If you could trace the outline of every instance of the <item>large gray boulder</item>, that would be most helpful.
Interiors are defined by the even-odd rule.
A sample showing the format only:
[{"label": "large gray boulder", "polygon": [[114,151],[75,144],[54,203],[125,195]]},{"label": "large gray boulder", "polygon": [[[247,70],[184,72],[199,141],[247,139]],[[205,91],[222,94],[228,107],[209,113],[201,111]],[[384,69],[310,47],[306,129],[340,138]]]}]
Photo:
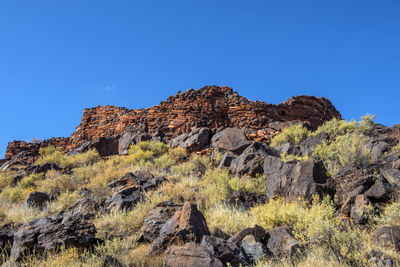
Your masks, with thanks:
[{"label": "large gray boulder", "polygon": [[141,142],[150,140],[152,138],[151,137],[147,132],[143,131],[131,131],[127,130],[119,139],[118,144],[118,153],[121,154],[128,154],[128,150],[130,146]]},{"label": "large gray boulder", "polygon": [[327,172],[321,161],[310,160],[305,162],[283,162],[280,158],[271,156],[266,156],[264,162],[264,172],[266,180],[266,193],[267,199],[279,197],[289,197],[295,199],[300,197],[307,200],[312,200],[313,195],[318,195],[322,197],[329,195],[333,196],[334,190],[334,186],[331,178],[327,176]]},{"label": "large gray boulder", "polygon": [[96,229],[93,223],[87,219],[94,218],[92,214],[85,213],[90,209],[95,212],[95,204],[89,200],[80,200],[68,209],[52,216],[39,219],[21,226],[14,234],[14,240],[11,252],[11,258],[16,261],[20,261],[24,256],[33,253],[42,253],[56,250],[62,247],[66,248],[73,247],[84,249],[94,246],[98,241],[95,237]]},{"label": "large gray boulder", "polygon": [[276,257],[281,258],[289,258],[293,257],[296,253],[300,252],[300,248],[299,241],[295,239],[289,228],[285,226],[274,228],[267,231],[267,247],[270,252]]},{"label": "large gray boulder", "polygon": [[106,199],[105,203],[104,204],[106,208],[107,211],[111,211],[115,209],[118,210],[122,210],[129,211],[140,201],[144,199],[144,195],[141,192],[140,188],[136,186],[134,186],[121,190],[121,191]]},{"label": "large gray boulder", "polygon": [[263,173],[263,164],[265,156],[270,155],[274,156],[278,156],[278,152],[273,148],[261,143],[255,142],[249,146],[237,157],[232,160],[229,170],[233,173],[239,175],[246,175],[255,176]]},{"label": "large gray boulder", "polygon": [[170,218],[167,221],[162,227],[159,235],[153,242],[149,250],[149,254],[154,253],[161,253],[169,246],[171,242],[176,243],[184,243],[193,242],[200,243],[204,235],[210,235],[205,219],[202,213],[198,210],[196,206],[187,202],[185,202],[181,210],[175,212],[175,214]]},{"label": "large gray boulder", "polygon": [[170,141],[171,148],[172,147],[182,147],[187,149],[191,151],[197,151],[202,149],[208,146],[210,141],[211,130],[209,128],[203,127],[202,128],[198,128],[192,129],[194,130],[189,133],[185,133],[178,136]]},{"label": "large gray boulder", "polygon": [[217,153],[231,152],[237,155],[241,154],[252,142],[248,140],[243,130],[238,128],[226,128],[221,131],[217,132],[211,139],[211,146],[213,149],[213,153]]},{"label": "large gray boulder", "polygon": [[212,253],[203,247],[193,242],[190,242],[181,247],[173,245],[168,248],[165,254],[164,259],[164,267],[222,267],[224,266],[222,262],[214,256],[213,257]]},{"label": "large gray boulder", "polygon": [[176,204],[171,201],[167,201],[158,204],[147,213],[144,219],[144,224],[143,222],[142,230],[143,240],[148,242],[152,242],[160,235],[160,230],[169,218],[174,215],[174,213],[182,208],[182,205]]},{"label": "large gray boulder", "polygon": [[101,137],[94,139],[95,140],[85,142],[69,153],[70,155],[74,155],[85,152],[91,149],[96,149],[100,156],[104,156],[117,155],[118,153],[118,144],[119,136],[115,136],[113,137]]}]

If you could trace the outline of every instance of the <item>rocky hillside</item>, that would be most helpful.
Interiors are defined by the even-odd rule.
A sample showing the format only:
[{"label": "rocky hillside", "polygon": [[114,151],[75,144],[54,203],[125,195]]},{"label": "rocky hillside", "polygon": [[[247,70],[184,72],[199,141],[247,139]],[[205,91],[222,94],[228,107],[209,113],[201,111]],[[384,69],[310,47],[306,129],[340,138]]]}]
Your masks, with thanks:
[{"label": "rocky hillside", "polygon": [[22,152],[27,152],[19,157],[32,161],[32,156],[36,159],[40,147],[45,147],[50,144],[68,151],[86,142],[95,140],[101,137],[116,139],[127,131],[139,131],[147,133],[151,137],[158,137],[168,141],[181,134],[191,132],[194,128],[207,127],[214,133],[218,130],[227,127],[233,127],[248,128],[250,132],[249,137],[253,140],[267,140],[288,123],[300,122],[310,128],[314,129],[325,121],[334,117],[340,119],[340,114],[328,99],[308,96],[302,96],[294,97],[278,105],[273,105],[258,101],[252,101],[240,96],[229,87],[206,86],[198,90],[191,89],[187,91],[170,97],[156,106],[150,108],[134,110],[112,106],[97,107],[84,110],[81,123],[70,138],[55,138],[34,144],[21,141],[15,141],[8,144],[5,159],[10,159]]},{"label": "rocky hillside", "polygon": [[359,121],[344,121],[328,99],[304,96],[295,97],[278,105],[253,102],[239,96],[229,88],[214,86],[180,93],[157,106],[141,110],[130,110],[108,106],[85,110],[82,121],[70,138],[55,138],[38,143],[11,142],[8,146],[6,158],[0,162],[0,261],[7,266],[282,266],[400,266],[400,203],[398,198],[400,183],[400,125],[388,127],[374,123],[374,116],[367,115]]}]

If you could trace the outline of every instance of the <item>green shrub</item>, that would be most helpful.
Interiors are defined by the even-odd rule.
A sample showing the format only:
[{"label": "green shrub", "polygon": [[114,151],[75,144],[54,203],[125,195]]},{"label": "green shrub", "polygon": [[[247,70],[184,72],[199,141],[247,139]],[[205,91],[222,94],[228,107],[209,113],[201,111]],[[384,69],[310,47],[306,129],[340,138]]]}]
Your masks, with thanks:
[{"label": "green shrub", "polygon": [[334,138],[338,136],[343,135],[350,133],[367,133],[373,124],[376,117],[375,115],[367,114],[361,118],[361,121],[357,122],[354,119],[348,122],[344,120],[340,119],[334,118],[326,122],[317,129],[312,135],[317,135],[318,133],[325,132],[329,135],[330,138]]},{"label": "green shrub", "polygon": [[273,147],[287,143],[294,144],[298,144],[302,142],[304,140],[310,135],[310,131],[306,128],[300,125],[293,125],[286,128],[280,133],[274,136],[271,141],[270,145]]},{"label": "green shrub", "polygon": [[25,177],[20,181],[19,185],[24,188],[32,187],[35,186],[35,182],[41,180],[43,178],[43,174],[36,174],[34,173],[30,175]]},{"label": "green shrub", "polygon": [[365,146],[367,139],[363,134],[357,133],[347,134],[337,137],[336,140],[330,143],[326,141],[318,146],[314,149],[313,156],[318,158],[323,161],[325,166],[332,177],[334,177],[339,170],[349,164],[353,164],[359,167],[366,167],[371,160],[370,152]]},{"label": "green shrub", "polygon": [[309,156],[308,155],[300,156],[292,154],[289,154],[285,152],[281,154],[281,157],[282,161],[286,162],[299,161],[301,162],[309,160]]},{"label": "green shrub", "polygon": [[212,162],[211,162],[210,158],[209,158],[205,156],[193,155],[189,161],[188,161],[172,167],[172,172],[185,176],[192,175],[200,175],[204,174],[207,169],[212,167],[211,166]]}]

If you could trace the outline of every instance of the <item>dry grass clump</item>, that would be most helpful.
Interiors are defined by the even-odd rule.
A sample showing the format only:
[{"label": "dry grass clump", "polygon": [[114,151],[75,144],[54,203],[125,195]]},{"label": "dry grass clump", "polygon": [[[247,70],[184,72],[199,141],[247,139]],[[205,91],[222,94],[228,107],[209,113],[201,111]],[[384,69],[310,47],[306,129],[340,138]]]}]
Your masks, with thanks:
[{"label": "dry grass clump", "polygon": [[53,146],[47,146],[49,147],[40,148],[39,153],[41,156],[41,158],[37,160],[36,164],[41,165],[47,163],[53,163],[63,168],[73,166],[84,166],[89,165],[95,162],[100,159],[98,152],[94,149],[89,150],[83,153],[75,155],[67,155],[62,152],[61,148],[57,148]]}]

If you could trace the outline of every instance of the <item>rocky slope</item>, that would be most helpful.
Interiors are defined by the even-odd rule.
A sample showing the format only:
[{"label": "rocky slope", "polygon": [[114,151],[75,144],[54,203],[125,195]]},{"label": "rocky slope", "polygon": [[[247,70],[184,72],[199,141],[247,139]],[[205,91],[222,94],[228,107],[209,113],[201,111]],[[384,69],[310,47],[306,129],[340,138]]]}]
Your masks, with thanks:
[{"label": "rocky slope", "polygon": [[359,122],[346,122],[327,99],[301,96],[277,105],[248,101],[225,87],[206,87],[197,91],[191,90],[174,96],[157,106],[142,110],[130,110],[107,106],[85,110],[81,124],[69,139],[57,138],[34,144],[19,142],[10,143],[7,159],[0,163],[0,263],[33,266],[248,266],[400,266],[400,260],[400,125],[388,127],[374,123],[372,116],[366,116]]},{"label": "rocky slope", "polygon": [[113,106],[96,107],[84,110],[81,123],[72,134],[70,138],[56,138],[33,144],[20,141],[9,142],[4,159],[10,159],[22,152],[27,152],[19,158],[28,159],[32,156],[36,160],[39,147],[45,147],[50,144],[68,151],[84,143],[102,137],[107,138],[121,136],[126,130],[143,131],[152,136],[156,135],[161,136],[166,140],[170,140],[181,134],[190,132],[197,127],[207,127],[214,132],[219,129],[227,127],[234,127],[247,128],[251,130],[250,138],[254,140],[266,141],[288,123],[293,122],[300,122],[313,129],[332,118],[341,118],[340,114],[328,99],[309,96],[297,96],[277,105],[268,104],[260,101],[252,101],[240,96],[229,87],[207,86],[197,90],[191,89],[170,97],[156,106],[150,108],[134,110]]}]

